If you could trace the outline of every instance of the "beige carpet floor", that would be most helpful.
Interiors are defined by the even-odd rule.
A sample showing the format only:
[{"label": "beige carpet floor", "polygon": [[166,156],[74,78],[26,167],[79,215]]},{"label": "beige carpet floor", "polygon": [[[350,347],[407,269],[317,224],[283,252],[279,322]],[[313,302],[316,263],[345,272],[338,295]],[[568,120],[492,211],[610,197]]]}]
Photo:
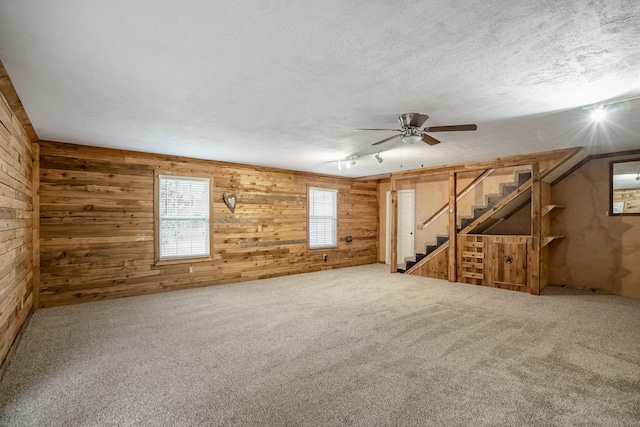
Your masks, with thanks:
[{"label": "beige carpet floor", "polygon": [[550,287],[543,297],[390,273],[384,265],[371,265],[272,279],[40,310],[34,314],[0,386],[0,426],[166,425],[309,426],[357,425],[362,426],[520,426],[529,425],[640,426],[640,300]]}]

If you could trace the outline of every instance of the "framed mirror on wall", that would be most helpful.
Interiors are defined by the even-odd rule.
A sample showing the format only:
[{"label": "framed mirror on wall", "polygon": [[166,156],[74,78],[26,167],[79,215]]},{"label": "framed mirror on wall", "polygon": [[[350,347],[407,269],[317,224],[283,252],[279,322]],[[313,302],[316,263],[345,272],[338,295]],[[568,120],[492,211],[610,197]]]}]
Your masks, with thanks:
[{"label": "framed mirror on wall", "polygon": [[616,161],[610,162],[610,209],[611,215],[640,215],[640,159],[634,160]]}]

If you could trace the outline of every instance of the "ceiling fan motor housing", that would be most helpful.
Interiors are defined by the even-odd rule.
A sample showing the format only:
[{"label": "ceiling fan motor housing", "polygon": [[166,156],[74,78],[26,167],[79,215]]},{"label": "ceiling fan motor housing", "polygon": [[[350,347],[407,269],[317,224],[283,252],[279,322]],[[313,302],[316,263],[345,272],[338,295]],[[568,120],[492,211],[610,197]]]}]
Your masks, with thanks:
[{"label": "ceiling fan motor housing", "polygon": [[399,119],[400,125],[404,128],[409,126],[414,114],[412,113],[404,113],[406,114],[401,114],[398,119]]}]

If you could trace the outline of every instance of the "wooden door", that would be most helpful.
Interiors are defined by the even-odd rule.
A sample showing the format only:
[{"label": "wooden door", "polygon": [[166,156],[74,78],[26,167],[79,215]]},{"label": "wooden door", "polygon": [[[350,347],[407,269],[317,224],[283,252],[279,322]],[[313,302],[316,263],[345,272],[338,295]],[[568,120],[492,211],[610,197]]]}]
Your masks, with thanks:
[{"label": "wooden door", "polygon": [[493,247],[491,281],[495,287],[526,291],[527,283],[527,244],[524,242],[494,242]]},{"label": "wooden door", "polygon": [[414,242],[414,237],[415,221],[414,217],[415,213],[415,201],[414,190],[400,190],[398,193],[398,235],[397,258],[399,264],[404,264],[404,259],[415,255]]}]

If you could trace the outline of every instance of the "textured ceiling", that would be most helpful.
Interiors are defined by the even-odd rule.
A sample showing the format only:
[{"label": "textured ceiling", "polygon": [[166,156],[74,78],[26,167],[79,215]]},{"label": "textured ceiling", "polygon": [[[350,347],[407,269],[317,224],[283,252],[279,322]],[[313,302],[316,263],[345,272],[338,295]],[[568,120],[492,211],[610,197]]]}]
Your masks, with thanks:
[{"label": "textured ceiling", "polygon": [[[414,168],[481,160],[580,145],[596,153],[640,148],[640,99],[614,104],[608,121],[594,126],[583,107],[610,100],[640,96],[640,2],[636,0],[499,1],[495,0],[365,1],[332,1],[313,2],[222,0],[54,1],[13,0],[0,3],[0,55],[40,139],[194,157],[347,176],[364,176]],[[416,111],[430,115],[429,126],[477,122],[477,132],[439,133],[440,146],[404,145],[398,140],[373,148],[370,144],[393,133],[352,131],[362,127],[397,127],[397,114]],[[356,167],[337,171],[335,161],[359,154]],[[373,157],[380,146],[384,162],[380,165]]]}]

